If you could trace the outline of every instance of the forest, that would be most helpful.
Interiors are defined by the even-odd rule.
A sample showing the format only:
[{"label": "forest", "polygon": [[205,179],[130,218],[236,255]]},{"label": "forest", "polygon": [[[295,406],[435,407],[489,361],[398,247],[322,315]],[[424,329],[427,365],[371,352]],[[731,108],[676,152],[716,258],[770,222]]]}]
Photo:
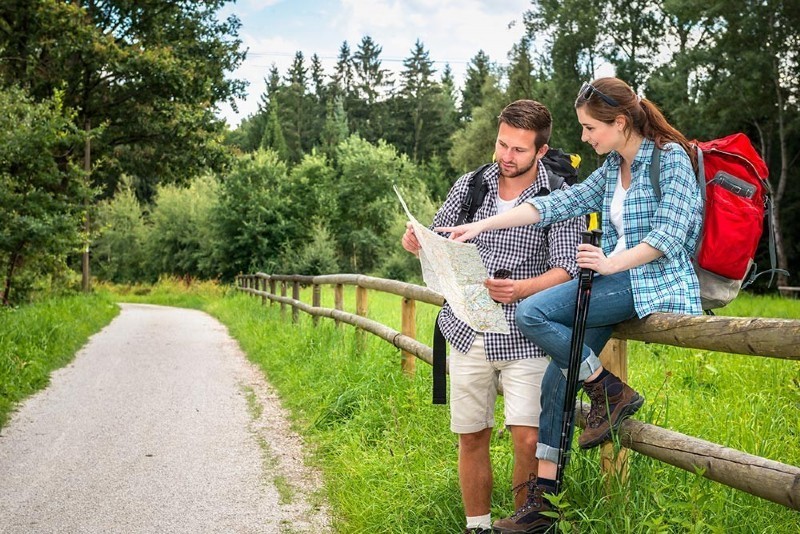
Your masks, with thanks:
[{"label": "forest", "polygon": [[[326,73],[318,56],[297,53],[285,73],[270,67],[257,111],[232,130],[217,114],[220,105],[244,96],[244,82],[229,76],[246,57],[235,15],[222,20],[217,15],[227,1],[175,2],[164,0],[8,0],[0,4],[0,261],[3,305],[15,305],[55,292],[91,289],[93,279],[122,283],[151,282],[163,275],[229,281],[240,272],[315,274],[352,271],[412,282],[419,279],[419,263],[398,245],[406,222],[391,186],[397,184],[419,221],[428,222],[453,181],[492,158],[498,112],[513,99],[532,98],[547,104],[555,119],[551,145],[581,155],[582,178],[602,161],[582,142],[572,103],[582,82],[596,78],[599,64],[612,65],[615,74],[657,105],[689,139],[709,140],[737,132],[746,133],[769,166],[778,267],[790,272],[777,283],[796,286],[800,203],[800,2],[759,0],[693,2],[689,0],[533,0],[524,15],[526,34],[504,58],[489,58],[478,39],[463,83],[457,83],[448,65],[438,72],[423,41],[411,42],[399,76],[382,66],[380,42],[367,34],[357,43],[342,42],[335,69]],[[761,269],[770,264],[765,238],[757,261]],[[776,291],[760,279],[753,291]]]}]

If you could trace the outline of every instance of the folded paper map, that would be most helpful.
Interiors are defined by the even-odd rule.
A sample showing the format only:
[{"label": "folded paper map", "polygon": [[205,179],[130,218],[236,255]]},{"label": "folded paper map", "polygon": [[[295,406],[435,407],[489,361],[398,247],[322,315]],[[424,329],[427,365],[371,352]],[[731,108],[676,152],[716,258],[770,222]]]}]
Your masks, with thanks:
[{"label": "folded paper map", "polygon": [[462,243],[450,240],[437,234],[418,222],[410,212],[398,189],[393,187],[421,245],[420,258],[424,283],[430,288],[443,296],[457,317],[478,332],[509,333],[509,328],[501,305],[492,300],[483,284],[488,276],[475,244]]}]

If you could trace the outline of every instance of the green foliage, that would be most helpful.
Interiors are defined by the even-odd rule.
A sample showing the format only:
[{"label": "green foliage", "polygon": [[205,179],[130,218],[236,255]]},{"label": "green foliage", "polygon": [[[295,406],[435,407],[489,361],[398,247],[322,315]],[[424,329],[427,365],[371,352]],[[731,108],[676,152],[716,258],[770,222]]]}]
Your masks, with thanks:
[{"label": "green foliage", "polygon": [[204,175],[193,180],[187,188],[173,185],[163,185],[158,187],[156,201],[150,215],[150,231],[144,248],[147,256],[147,271],[153,279],[162,274],[187,275],[204,278],[215,278],[220,275],[219,268],[221,258],[219,255],[220,241],[215,224],[220,186],[215,177],[211,175]]},{"label": "green foliage", "polygon": [[492,77],[488,77],[484,85],[481,105],[472,109],[472,119],[465,127],[454,134],[452,147],[448,155],[450,165],[460,174],[473,170],[479,166],[492,160],[497,132],[497,117],[504,106],[508,103],[504,95],[497,86],[497,80]]},{"label": "green foliage", "polygon": [[317,275],[333,273],[337,271],[339,262],[336,252],[336,244],[327,228],[321,224],[317,224],[312,227],[311,235],[311,241],[304,241],[301,245],[287,243],[281,256],[282,260],[281,271],[305,275]]},{"label": "green foliage", "polygon": [[291,224],[287,216],[288,209],[285,200],[279,194],[280,184],[286,180],[287,174],[286,166],[274,151],[258,151],[239,159],[228,175],[222,179],[218,203],[215,207],[213,216],[220,236],[219,253],[225,264],[218,265],[222,275],[228,281],[240,272],[248,272],[260,269],[271,271],[271,267],[277,265],[277,254],[283,243],[291,241],[299,229]]},{"label": "green foliage", "polygon": [[338,160],[341,173],[335,185],[335,193],[337,198],[335,215],[331,219],[331,228],[351,272],[370,272],[381,264],[381,259],[393,249],[399,246],[399,239],[388,234],[389,222],[401,208],[392,188],[394,183],[404,191],[414,190],[428,196],[425,187],[418,176],[418,170],[405,156],[399,155],[393,147],[383,142],[373,145],[353,135],[339,147]]},{"label": "green foliage", "polygon": [[93,256],[96,275],[102,279],[115,282],[132,282],[146,278],[146,269],[145,246],[150,236],[154,237],[146,223],[143,210],[135,195],[129,180],[124,177],[114,197],[101,202],[98,207],[96,224],[100,228],[93,247]]},{"label": "green foliage", "polygon": [[77,350],[86,342],[89,337],[111,321],[119,309],[106,297],[94,295],[82,295],[47,299],[43,301],[15,308],[0,308],[0,428],[6,423],[12,410],[21,400],[48,385],[50,373],[72,361]]},{"label": "green foliage", "polygon": [[116,181],[123,175],[132,176],[140,187],[140,200],[149,200],[158,182],[179,182],[206,168],[222,169],[228,161],[219,141],[223,123],[213,115],[214,106],[243,94],[244,82],[228,78],[225,73],[236,69],[244,57],[237,35],[240,23],[234,16],[222,21],[217,13],[227,1],[179,2],[159,0],[87,2],[9,0],[0,4],[0,19],[4,28],[0,35],[0,84],[17,83],[28,88],[35,101],[45,101],[57,90],[64,88],[64,105],[79,112],[76,122],[81,129],[105,125],[92,141],[93,162],[103,162],[91,175],[110,197],[116,189]]},{"label": "green foliage", "polygon": [[33,102],[23,91],[14,88],[0,89],[0,267],[3,273],[3,286],[2,303],[21,302],[29,291],[35,287],[38,278],[54,275],[64,269],[66,254],[77,250],[81,240],[79,229],[81,220],[90,195],[83,173],[69,158],[71,149],[82,142],[82,134],[74,128],[70,115],[64,110],[60,96],[38,103]]}]

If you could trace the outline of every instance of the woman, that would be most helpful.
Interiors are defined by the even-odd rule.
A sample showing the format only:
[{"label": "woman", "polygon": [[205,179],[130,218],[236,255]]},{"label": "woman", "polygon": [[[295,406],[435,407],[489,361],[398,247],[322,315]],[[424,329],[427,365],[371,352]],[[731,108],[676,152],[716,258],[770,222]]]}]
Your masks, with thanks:
[{"label": "woman", "polygon": [[[639,97],[625,82],[615,78],[603,78],[582,85],[574,105],[582,130],[582,140],[590,144],[598,154],[608,154],[604,164],[583,181],[569,189],[534,198],[508,212],[461,226],[438,229],[463,242],[484,231],[528,224],[544,225],[598,211],[602,213],[603,247],[580,244],[577,255],[578,267],[595,270],[579,379],[592,402],[586,426],[578,441],[581,448],[591,448],[607,440],[623,419],[637,411],[645,401],[641,395],[603,368],[597,356],[611,335],[614,324],[655,312],[702,314],[698,282],[690,260],[697,245],[700,230],[702,205],[694,171],[695,154],[686,138],[670,125],[654,103]],[[540,460],[537,475],[528,482],[528,500],[512,517],[494,522],[496,532],[535,532],[549,527],[554,520],[540,513],[552,509],[541,494],[554,491],[559,450],[568,362],[578,280],[573,280],[528,297],[517,307],[516,320],[521,331],[552,357],[542,385],[542,412],[536,457]],[[654,193],[649,177],[650,162],[655,145],[662,149],[660,181],[661,199]]]}]

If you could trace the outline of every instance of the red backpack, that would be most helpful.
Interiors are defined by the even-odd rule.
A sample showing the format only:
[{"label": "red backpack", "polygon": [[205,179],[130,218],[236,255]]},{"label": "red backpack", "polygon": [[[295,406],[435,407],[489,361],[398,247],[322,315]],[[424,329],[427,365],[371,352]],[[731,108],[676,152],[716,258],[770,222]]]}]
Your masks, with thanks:
[{"label": "red backpack", "polygon": [[[763,273],[789,273],[775,268],[776,259],[771,212],[772,207],[771,190],[768,181],[768,168],[747,137],[740,132],[726,137],[705,142],[692,141],[697,148],[698,160],[697,177],[704,203],[704,212],[700,240],[693,262],[700,283],[702,307],[707,310],[724,306],[736,297],[740,289],[747,286]],[[765,214],[767,219],[771,268],[758,274],[754,259],[763,230]],[[659,183],[661,150],[655,147],[650,170],[651,183],[658,199],[661,194]]]}]

